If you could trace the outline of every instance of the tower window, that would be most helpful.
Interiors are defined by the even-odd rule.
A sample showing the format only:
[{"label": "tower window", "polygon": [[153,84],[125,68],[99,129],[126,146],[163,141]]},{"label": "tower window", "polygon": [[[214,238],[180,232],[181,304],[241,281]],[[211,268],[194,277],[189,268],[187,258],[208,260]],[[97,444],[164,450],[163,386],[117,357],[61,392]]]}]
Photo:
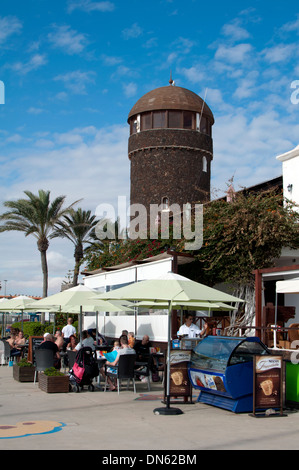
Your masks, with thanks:
[{"label": "tower window", "polygon": [[192,129],[193,127],[193,115],[194,113],[186,111],[184,111],[183,114],[183,128],[186,129]]},{"label": "tower window", "polygon": [[165,128],[166,126],[166,111],[158,111],[153,113],[153,128]]},{"label": "tower window", "polygon": [[169,111],[169,128],[181,128],[183,127],[182,122],[182,112],[178,111]]},{"label": "tower window", "polygon": [[207,172],[207,158],[204,156],[202,161],[203,165],[203,172]]},{"label": "tower window", "polygon": [[152,113],[148,112],[150,113],[145,113],[141,115],[141,130],[145,130],[153,128],[152,127]]}]

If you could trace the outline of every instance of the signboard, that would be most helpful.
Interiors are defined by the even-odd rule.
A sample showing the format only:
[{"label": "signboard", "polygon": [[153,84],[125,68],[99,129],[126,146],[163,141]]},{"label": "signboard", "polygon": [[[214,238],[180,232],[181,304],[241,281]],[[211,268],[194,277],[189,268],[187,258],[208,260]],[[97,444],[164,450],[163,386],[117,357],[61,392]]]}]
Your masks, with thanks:
[{"label": "signboard", "polygon": [[191,382],[194,388],[213,390],[218,392],[227,393],[224,383],[224,374],[214,373],[207,373],[206,371],[194,370],[190,369],[190,374]]},{"label": "signboard", "polygon": [[254,416],[257,410],[275,410],[280,409],[280,413],[282,416],[283,402],[283,392],[282,381],[283,377],[282,368],[282,356],[269,356],[255,356],[254,378],[253,385],[253,414]]},{"label": "signboard", "polygon": [[43,336],[29,336],[28,356],[28,361],[33,363],[34,361],[34,350],[43,342],[44,338]]},{"label": "signboard", "polygon": [[188,374],[188,364],[191,359],[191,350],[186,350],[175,349],[170,351],[170,389],[169,391],[170,397],[191,397],[192,400],[192,389]]}]

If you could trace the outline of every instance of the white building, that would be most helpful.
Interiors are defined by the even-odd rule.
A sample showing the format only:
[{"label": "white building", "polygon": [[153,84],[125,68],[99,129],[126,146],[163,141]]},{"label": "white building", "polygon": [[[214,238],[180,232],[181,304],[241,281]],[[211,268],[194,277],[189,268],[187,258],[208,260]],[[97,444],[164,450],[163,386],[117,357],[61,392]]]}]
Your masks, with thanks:
[{"label": "white building", "polygon": [[283,196],[299,205],[299,144],[297,147],[290,151],[281,155],[277,156],[276,159],[282,162],[283,184]]}]

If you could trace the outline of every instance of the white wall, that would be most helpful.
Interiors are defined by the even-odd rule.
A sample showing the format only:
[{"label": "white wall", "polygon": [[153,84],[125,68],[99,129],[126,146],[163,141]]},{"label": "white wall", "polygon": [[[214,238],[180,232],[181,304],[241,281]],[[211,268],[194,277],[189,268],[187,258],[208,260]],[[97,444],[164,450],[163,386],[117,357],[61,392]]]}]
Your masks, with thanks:
[{"label": "white wall", "polygon": [[[148,335],[151,341],[167,341],[167,337],[168,315],[137,315],[136,320],[136,333],[135,330],[135,315],[121,315],[119,316],[98,316],[98,331],[105,336],[110,337],[119,337],[123,330],[133,331],[137,339],[142,339],[143,335]],[[83,329],[96,328],[96,316],[84,316]]]},{"label": "white wall", "polygon": [[[299,150],[299,145],[296,148],[284,154],[277,156],[276,159],[282,162],[283,184],[283,189],[284,197],[293,201],[298,204],[299,204]],[[288,189],[288,185],[292,185],[292,190]]]}]

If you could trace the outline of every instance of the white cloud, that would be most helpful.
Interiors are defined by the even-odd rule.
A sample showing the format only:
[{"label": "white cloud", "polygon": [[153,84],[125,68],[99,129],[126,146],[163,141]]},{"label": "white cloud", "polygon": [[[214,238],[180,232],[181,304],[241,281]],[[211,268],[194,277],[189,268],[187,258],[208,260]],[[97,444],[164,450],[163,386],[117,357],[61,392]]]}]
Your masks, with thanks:
[{"label": "white cloud", "polygon": [[125,84],[123,84],[123,86],[124,92],[126,97],[132,97],[136,95],[137,91],[137,84],[132,82],[131,83]]},{"label": "white cloud", "polygon": [[177,69],[179,73],[186,77],[191,83],[202,83],[206,80],[206,76],[204,71],[204,67],[200,64],[195,64],[197,65],[192,66],[189,68],[179,68]]},{"label": "white cloud", "polygon": [[[79,70],[75,71],[69,72],[65,74],[56,76],[54,79],[56,81],[62,81],[65,85],[72,93],[77,94],[86,94],[86,84],[94,83],[95,79],[95,72],[91,71],[86,72],[82,72]],[[60,99],[65,99],[67,96],[61,94]]]},{"label": "white cloud", "polygon": [[239,85],[236,89],[233,96],[239,99],[247,98],[257,93],[257,81],[258,75],[259,75],[257,71],[252,71],[247,74],[245,78],[244,78],[239,81]]},{"label": "white cloud", "polygon": [[70,13],[76,9],[87,12],[89,13],[94,11],[105,12],[109,12],[114,11],[115,7],[114,3],[113,3],[109,1],[105,1],[95,2],[91,0],[70,0],[68,6],[68,12]]},{"label": "white cloud", "polygon": [[77,54],[81,53],[85,48],[88,43],[86,34],[80,33],[79,34],[76,30],[72,30],[69,25],[64,25],[60,26],[54,25],[54,31],[48,34],[48,38],[50,42],[53,46],[61,49],[65,52],[70,55]]},{"label": "white cloud", "polygon": [[295,54],[297,49],[297,45],[293,44],[279,44],[279,45],[271,47],[272,48],[267,48],[262,51],[262,55],[265,59],[267,61],[271,63],[285,62]]},{"label": "white cloud", "polygon": [[136,23],[134,23],[131,27],[127,28],[122,31],[122,36],[123,34],[124,39],[128,40],[129,39],[135,39],[142,35],[143,31],[141,27]]},{"label": "white cloud", "polygon": [[38,69],[46,64],[47,64],[47,58],[45,54],[36,54],[31,57],[31,59],[26,62],[17,62],[11,65],[10,68],[18,73],[22,75],[25,75],[30,72]]},{"label": "white cloud", "polygon": [[242,27],[240,26],[239,21],[235,19],[230,23],[225,24],[222,29],[222,31],[223,35],[229,38],[234,41],[238,41],[246,39],[250,37],[250,35],[248,31]]},{"label": "white cloud", "polygon": [[17,17],[13,16],[7,16],[5,17],[0,17],[0,44],[4,44],[9,37],[14,34],[20,33],[20,32],[22,28],[22,24],[20,20]]},{"label": "white cloud", "polygon": [[31,107],[26,111],[30,114],[34,114],[37,115],[42,113],[45,111],[41,108]]},{"label": "white cloud", "polygon": [[252,46],[247,43],[243,43],[234,46],[220,45],[217,50],[215,54],[215,59],[220,60],[227,61],[232,64],[243,63],[247,59],[248,55],[252,50]]}]

